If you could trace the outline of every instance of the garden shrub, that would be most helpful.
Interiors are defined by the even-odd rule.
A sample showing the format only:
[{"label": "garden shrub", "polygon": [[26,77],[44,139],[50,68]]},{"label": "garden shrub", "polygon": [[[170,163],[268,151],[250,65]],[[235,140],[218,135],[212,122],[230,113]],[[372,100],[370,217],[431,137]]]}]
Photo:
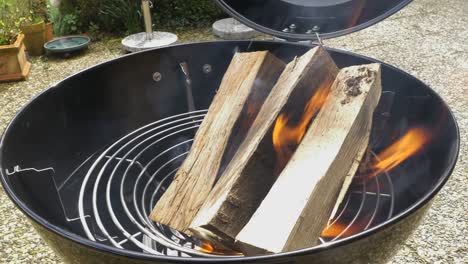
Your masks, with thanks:
[{"label": "garden shrub", "polygon": [[80,10],[80,14],[81,16],[80,18],[85,25],[88,26],[88,22],[89,23],[96,20],[97,19],[99,8],[100,10],[102,0],[76,0],[72,1],[68,0],[63,0],[61,1],[72,2],[76,8]]},{"label": "garden shrub", "polygon": [[[86,32],[91,24],[93,28],[99,27],[100,30],[111,32],[119,32],[134,33],[139,31],[143,31],[143,24],[141,12],[141,0],[61,0],[60,12],[63,14],[80,12],[80,22]],[[213,0],[153,0],[155,6],[153,9],[153,18],[156,29],[167,28],[175,29],[183,27],[193,27],[210,25],[216,19],[223,16],[223,12],[219,9]]]},{"label": "garden shrub", "polygon": [[6,45],[11,44],[15,41],[17,36],[21,31],[19,26],[29,23],[39,22],[47,19],[47,4],[46,0],[0,0],[0,45]]},{"label": "garden shrub", "polygon": [[20,33],[20,25],[28,20],[30,15],[30,4],[29,0],[0,0],[0,45],[5,45],[12,44],[16,40],[16,36]]},{"label": "garden shrub", "polygon": [[33,16],[37,19],[35,20],[40,20],[47,21],[48,19],[47,0],[30,0],[31,11]]},{"label": "garden shrub", "polygon": [[210,25],[212,23],[218,18],[224,16],[223,11],[216,5],[214,0],[156,0],[153,18],[155,22],[155,24],[164,27],[176,28],[185,27],[193,27]]},{"label": "garden shrub", "polygon": [[53,24],[54,30],[54,34],[58,36],[68,35],[81,33],[84,29],[82,22],[80,10],[71,6],[65,7],[61,5],[60,7],[56,7],[52,6],[49,7],[49,19]]},{"label": "garden shrub", "polygon": [[119,31],[124,32],[127,34],[131,34],[139,32],[143,30],[142,14],[141,9],[141,0],[100,0],[101,2],[99,9],[99,19],[93,23],[99,26],[103,29],[110,32],[117,32]]}]

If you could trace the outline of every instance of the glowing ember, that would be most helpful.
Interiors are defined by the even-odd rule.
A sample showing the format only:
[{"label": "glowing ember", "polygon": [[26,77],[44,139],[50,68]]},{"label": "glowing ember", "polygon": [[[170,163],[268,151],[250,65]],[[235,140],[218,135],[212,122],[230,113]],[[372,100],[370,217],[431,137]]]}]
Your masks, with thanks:
[{"label": "glowing ember", "polygon": [[367,178],[371,178],[376,176],[383,172],[387,172],[391,170],[406,160],[410,157],[416,154],[423,149],[425,145],[429,142],[430,138],[430,133],[426,130],[422,128],[412,128],[403,136],[391,145],[386,149],[377,155],[377,157],[374,161],[370,166],[371,173],[364,176]]},{"label": "glowing ember", "polygon": [[291,124],[292,114],[282,113],[277,120],[272,134],[274,148],[277,155],[279,168],[283,168],[289,160],[297,146],[298,146],[305,134],[308,126],[311,120],[324,104],[330,90],[330,84],[325,84],[318,88],[315,93],[308,102],[298,123]]},{"label": "glowing ember", "polygon": [[349,226],[339,223],[334,223],[323,230],[321,234],[321,237],[327,239],[332,239],[339,236],[342,238],[350,236],[359,232],[360,228],[359,229],[359,225],[355,224],[352,225],[348,227]]},{"label": "glowing ember", "polygon": [[239,256],[243,254],[232,250],[227,249],[223,249],[215,248],[211,243],[204,241],[200,244],[202,245],[196,248],[201,252],[210,254],[221,255],[228,255]]}]

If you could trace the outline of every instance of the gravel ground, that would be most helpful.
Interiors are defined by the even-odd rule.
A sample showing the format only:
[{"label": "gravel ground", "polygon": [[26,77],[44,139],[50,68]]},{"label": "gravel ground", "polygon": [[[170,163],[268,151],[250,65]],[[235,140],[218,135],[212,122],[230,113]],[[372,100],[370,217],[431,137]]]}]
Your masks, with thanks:
[{"label": "gravel ground", "polygon": [[[466,141],[468,134],[468,16],[468,0],[416,0],[411,5],[392,17],[368,29],[343,37],[325,41],[325,45],[352,51],[382,60],[398,67],[414,75],[434,88],[448,103],[457,117],[462,138],[461,151],[458,164],[450,180],[435,200],[432,208],[424,221],[390,263],[468,263],[467,245],[468,179],[466,155],[468,151]],[[120,56],[119,40],[95,42],[89,50],[78,56],[68,59],[49,58],[43,57],[32,59],[33,68],[28,81],[16,83],[0,84],[0,133],[4,129],[16,112],[33,97],[54,83],[73,73],[101,62]],[[13,206],[0,186],[0,263],[62,263],[59,257],[54,254],[36,234],[24,216]],[[182,42],[214,39],[209,29],[180,32],[179,35]]]}]

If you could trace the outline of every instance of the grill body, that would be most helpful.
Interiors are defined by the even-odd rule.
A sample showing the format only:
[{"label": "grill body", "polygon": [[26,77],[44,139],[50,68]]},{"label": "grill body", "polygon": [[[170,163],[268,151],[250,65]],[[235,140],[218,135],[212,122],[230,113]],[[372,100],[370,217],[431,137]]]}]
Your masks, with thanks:
[{"label": "grill body", "polygon": [[[296,263],[385,263],[416,227],[430,206],[431,201],[449,177],[455,165],[459,147],[459,135],[456,122],[448,107],[436,93],[417,79],[387,64],[383,64],[382,80],[385,93],[390,94],[380,107],[387,114],[375,117],[379,124],[372,133],[372,146],[377,151],[388,145],[409,128],[415,126],[432,127],[433,137],[429,146],[421,153],[410,159],[390,173],[394,189],[389,218],[380,220],[358,234],[309,249],[269,256],[230,259],[199,257],[186,258],[152,254],[140,250],[128,241],[120,240],[123,246],[119,248],[95,236],[96,241],[91,241],[83,229],[83,221],[87,223],[93,216],[89,213],[79,221],[77,193],[84,177],[77,174],[87,160],[124,136],[143,126],[168,117],[187,113],[194,104],[196,109],[207,109],[234,53],[240,51],[268,50],[286,62],[306,52],[311,47],[297,44],[259,41],[229,41],[186,44],[133,54],[94,67],[67,78],[37,97],[21,110],[7,129],[0,144],[0,170],[2,182],[8,195],[31,220],[35,228],[50,245],[70,263]],[[330,53],[339,67],[375,62],[375,60],[350,53],[330,49]],[[193,96],[193,105],[187,103],[187,84],[190,83]],[[181,71],[181,62],[189,66]],[[106,202],[102,199],[96,202],[101,205]],[[96,226],[88,232],[95,234]],[[103,225],[111,224],[104,219]],[[85,191],[85,197],[92,194]]]},{"label": "grill body", "polygon": [[66,262],[77,264],[81,263],[98,264],[106,263],[119,264],[157,264],[180,263],[233,263],[254,264],[258,263],[273,264],[325,264],[348,263],[387,263],[390,259],[397,251],[408,237],[417,227],[430,207],[430,202],[404,219],[392,225],[366,237],[355,240],[336,247],[323,248],[312,253],[306,251],[293,254],[263,258],[238,259],[234,261],[226,260],[222,262],[218,259],[185,259],[181,260],[159,259],[152,258],[146,255],[136,256],[130,256],[125,252],[117,251],[113,248],[107,248],[105,251],[79,244],[45,228],[43,225],[33,222],[33,225],[41,236]]}]

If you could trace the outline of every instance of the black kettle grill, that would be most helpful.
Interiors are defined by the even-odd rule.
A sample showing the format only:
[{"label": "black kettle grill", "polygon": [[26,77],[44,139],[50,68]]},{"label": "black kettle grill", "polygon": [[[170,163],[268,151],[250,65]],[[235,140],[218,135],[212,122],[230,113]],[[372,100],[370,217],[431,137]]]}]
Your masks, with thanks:
[{"label": "black kettle grill", "polygon": [[[0,170],[2,183],[8,195],[30,220],[37,231],[67,262],[74,263],[372,263],[385,263],[416,227],[429,208],[434,197],[448,179],[456,163],[459,147],[459,134],[456,122],[448,107],[438,95],[421,81],[398,69],[382,62],[383,96],[374,117],[371,145],[374,154],[380,152],[413,127],[424,127],[431,131],[431,140],[424,149],[389,172],[383,173],[366,182],[355,182],[347,195],[346,201],[333,221],[345,227],[335,235],[322,237],[320,246],[280,254],[251,257],[216,254],[199,241],[149,220],[148,214],[169,183],[188,152],[195,133],[202,120],[233,54],[238,51],[268,50],[286,62],[307,52],[315,43],[294,43],[290,41],[316,41],[349,33],[369,26],[387,17],[408,4],[410,0],[332,0],[328,1],[310,0],[249,1],[233,0],[218,0],[218,4],[227,12],[249,26],[287,41],[237,41],[184,44],[127,55],[80,72],[58,83],[34,99],[19,112],[6,130],[0,144]],[[376,62],[376,60],[351,53],[329,48],[330,53],[339,67]]]}]

